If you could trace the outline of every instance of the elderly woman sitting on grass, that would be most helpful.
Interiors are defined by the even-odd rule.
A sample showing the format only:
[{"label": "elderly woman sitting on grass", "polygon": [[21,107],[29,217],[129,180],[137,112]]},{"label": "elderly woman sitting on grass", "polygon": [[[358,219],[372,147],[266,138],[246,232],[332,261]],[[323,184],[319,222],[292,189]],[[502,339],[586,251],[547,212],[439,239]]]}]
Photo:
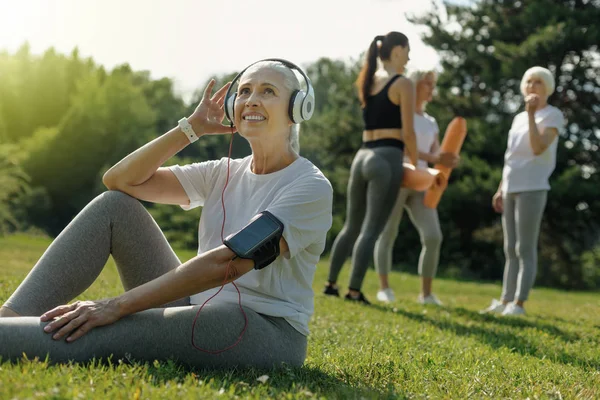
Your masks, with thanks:
[{"label": "elderly woman sitting on grass", "polygon": [[[257,62],[242,72],[236,92],[228,97],[229,83],[211,96],[214,80],[209,84],[199,105],[191,116],[180,120],[178,126],[128,155],[105,174],[104,183],[110,190],[93,199],[55,239],[27,277],[0,309],[0,328],[0,358],[14,360],[23,356],[49,358],[52,362],[85,361],[93,358],[126,357],[144,361],[173,359],[195,367],[274,367],[282,365],[302,366],[307,352],[308,323],[314,309],[312,284],[317,263],[325,246],[326,234],[332,224],[332,187],[323,174],[308,160],[298,155],[298,124],[310,117],[314,108],[314,93],[308,78],[299,68],[284,60]],[[186,209],[203,206],[200,223],[198,255],[182,264],[155,222],[138,200],[178,205]],[[252,154],[240,160],[227,158],[165,168],[160,165],[194,141],[208,134],[233,134],[233,127],[221,125],[225,113],[252,148]],[[97,301],[79,301],[65,306],[93,283],[111,254],[116,262],[126,293]],[[300,71],[307,86],[303,91],[294,70]]]}]

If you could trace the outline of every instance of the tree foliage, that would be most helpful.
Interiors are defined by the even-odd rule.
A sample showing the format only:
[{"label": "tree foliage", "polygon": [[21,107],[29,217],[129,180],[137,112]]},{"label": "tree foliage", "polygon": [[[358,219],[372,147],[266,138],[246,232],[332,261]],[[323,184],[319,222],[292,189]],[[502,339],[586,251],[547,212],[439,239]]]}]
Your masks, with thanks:
[{"label": "tree foliage", "polygon": [[11,204],[15,197],[29,189],[28,178],[16,161],[14,155],[14,146],[6,145],[0,145],[0,235],[6,232],[19,227],[18,221],[15,217],[12,211]]}]

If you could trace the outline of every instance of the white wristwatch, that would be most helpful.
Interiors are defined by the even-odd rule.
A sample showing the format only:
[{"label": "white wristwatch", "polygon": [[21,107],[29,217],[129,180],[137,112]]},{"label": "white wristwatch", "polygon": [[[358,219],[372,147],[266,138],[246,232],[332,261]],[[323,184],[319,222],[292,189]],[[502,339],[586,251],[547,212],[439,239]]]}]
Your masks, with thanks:
[{"label": "white wristwatch", "polygon": [[199,139],[188,120],[185,116],[178,121],[178,125],[183,132],[191,143],[193,143]]}]

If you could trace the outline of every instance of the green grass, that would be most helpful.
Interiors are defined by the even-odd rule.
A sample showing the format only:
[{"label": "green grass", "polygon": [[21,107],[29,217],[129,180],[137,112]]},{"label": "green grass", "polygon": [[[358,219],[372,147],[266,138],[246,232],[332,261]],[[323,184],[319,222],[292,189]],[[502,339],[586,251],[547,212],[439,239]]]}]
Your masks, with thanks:
[{"label": "green grass", "polygon": [[[277,371],[195,371],[185,370],[170,362],[147,364],[115,360],[112,364],[64,365],[52,366],[40,361],[22,361],[16,364],[0,363],[0,399],[27,398],[132,398],[137,399],[194,398],[278,398],[282,399],[327,398],[551,398],[600,398],[600,296],[595,293],[566,292],[535,288],[527,306],[528,316],[507,318],[479,314],[478,310],[488,305],[492,297],[498,297],[500,284],[482,284],[438,279],[435,283],[436,294],[447,304],[444,308],[424,307],[415,302],[419,285],[418,277],[403,273],[394,273],[390,279],[399,299],[392,305],[367,307],[324,296],[320,292],[328,270],[326,259],[319,266],[315,283],[316,310],[310,326],[309,353],[304,367]],[[10,295],[49,243],[48,239],[22,236],[0,238],[0,304]],[[112,261],[97,281],[81,298],[94,299],[118,294],[122,291],[115,267]],[[376,274],[370,270],[366,275],[364,291],[370,299],[375,300]],[[177,251],[183,261],[192,258],[193,252]],[[346,265],[339,283],[346,283],[349,269]],[[263,375],[270,376],[265,383],[257,379]]]}]

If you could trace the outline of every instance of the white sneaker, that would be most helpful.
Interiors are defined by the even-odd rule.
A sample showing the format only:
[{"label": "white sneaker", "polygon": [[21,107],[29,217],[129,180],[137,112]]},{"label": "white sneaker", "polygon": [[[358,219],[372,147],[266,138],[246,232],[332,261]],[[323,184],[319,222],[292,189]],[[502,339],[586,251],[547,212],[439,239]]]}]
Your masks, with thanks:
[{"label": "white sneaker", "polygon": [[506,305],[501,302],[501,301],[494,299],[493,298],[491,305],[487,308],[483,310],[480,311],[480,313],[496,313],[500,314],[504,312]]},{"label": "white sneaker", "polygon": [[378,291],[377,295],[377,299],[382,302],[387,303],[389,303],[395,301],[395,296],[393,291],[391,288],[387,288],[382,290]]},{"label": "white sneaker", "polygon": [[422,294],[420,294],[418,298],[418,302],[422,304],[432,304],[440,306],[444,305],[443,304],[434,294],[431,294],[425,297],[424,298]]},{"label": "white sneaker", "polygon": [[514,303],[509,303],[511,304],[508,304],[504,311],[502,313],[503,316],[525,315],[525,309],[520,306]]}]

